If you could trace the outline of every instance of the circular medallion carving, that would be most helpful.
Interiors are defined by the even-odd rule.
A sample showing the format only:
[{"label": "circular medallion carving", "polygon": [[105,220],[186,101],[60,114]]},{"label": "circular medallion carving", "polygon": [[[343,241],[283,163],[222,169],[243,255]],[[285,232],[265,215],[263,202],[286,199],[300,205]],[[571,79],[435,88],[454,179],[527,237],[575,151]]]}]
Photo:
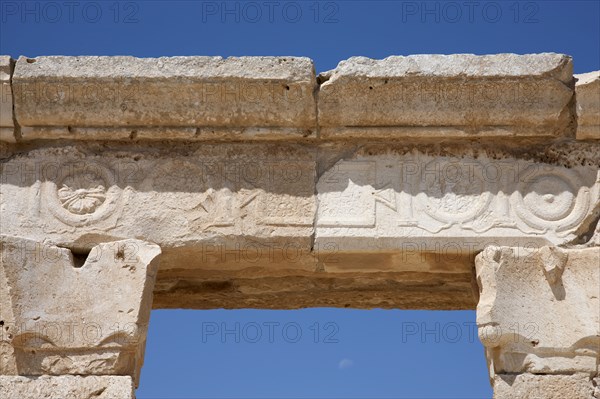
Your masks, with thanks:
[{"label": "circular medallion carving", "polygon": [[58,219],[67,225],[76,226],[81,226],[94,223],[107,218],[115,209],[121,197],[122,191],[115,183],[113,174],[105,167],[98,164],[81,163],[69,165],[62,170],[64,173],[59,174],[54,181],[44,181],[43,196],[50,212]]},{"label": "circular medallion carving", "polygon": [[482,173],[482,168],[478,161],[464,162],[453,162],[434,160],[427,164],[421,178],[421,191],[425,198],[425,212],[436,220],[447,223],[460,223],[473,220],[483,213],[488,206],[492,198],[488,184]]},{"label": "circular medallion carving", "polygon": [[543,171],[538,173],[524,174],[530,177],[525,181],[520,181],[512,203],[518,215],[527,225],[543,231],[548,230],[563,231],[574,227],[580,223],[588,212],[590,202],[589,190],[583,185],[575,172],[558,169],[554,171]]}]

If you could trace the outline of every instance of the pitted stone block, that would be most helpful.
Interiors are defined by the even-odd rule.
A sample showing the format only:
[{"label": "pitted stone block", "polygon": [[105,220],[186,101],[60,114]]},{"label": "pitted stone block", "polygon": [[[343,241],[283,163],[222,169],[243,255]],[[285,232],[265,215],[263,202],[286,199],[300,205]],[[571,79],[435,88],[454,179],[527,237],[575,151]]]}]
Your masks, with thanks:
[{"label": "pitted stone block", "polygon": [[560,54],[547,53],[526,55],[506,54],[477,56],[468,54],[392,56],[382,60],[374,60],[363,57],[354,57],[340,63],[337,68],[320,76],[322,83],[319,93],[319,121],[322,137],[343,139],[354,138],[444,137],[543,136],[569,136],[573,134],[573,113],[570,105],[573,95],[572,61],[570,57]]},{"label": "pitted stone block", "polygon": [[178,139],[193,140],[216,139],[299,139],[316,134],[316,105],[314,95],[316,80],[312,60],[300,57],[174,57],[150,58],[120,57],[73,57],[49,56],[31,59],[22,56],[17,62],[13,82],[16,116],[22,128],[22,139],[53,139],[64,138],[105,140],[154,139]]}]

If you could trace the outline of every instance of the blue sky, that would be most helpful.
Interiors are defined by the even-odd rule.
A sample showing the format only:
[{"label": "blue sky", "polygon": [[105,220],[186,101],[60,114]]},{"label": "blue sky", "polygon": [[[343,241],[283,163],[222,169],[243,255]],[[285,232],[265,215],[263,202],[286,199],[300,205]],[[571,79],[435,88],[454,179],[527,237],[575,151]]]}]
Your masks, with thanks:
[{"label": "blue sky", "polygon": [[[576,74],[600,69],[600,10],[599,1],[459,1],[455,2],[391,1],[256,1],[252,2],[192,1],[27,1],[0,1],[0,53],[12,55],[132,55],[142,57],[181,55],[291,55],[312,57],[318,72],[334,68],[339,61],[358,54],[374,58],[423,53],[524,53],[555,52],[573,55]],[[141,384],[137,392],[139,399],[220,398],[430,398],[491,398],[482,346],[474,335],[475,312],[443,312],[328,309],[311,309],[295,311],[173,311],[153,311]]]},{"label": "blue sky", "polygon": [[141,386],[138,392],[139,398],[401,398],[492,398],[482,346],[477,340],[474,311],[437,312],[386,310],[308,309],[293,311],[272,311],[254,310],[232,311],[217,310],[209,311],[153,310]]}]

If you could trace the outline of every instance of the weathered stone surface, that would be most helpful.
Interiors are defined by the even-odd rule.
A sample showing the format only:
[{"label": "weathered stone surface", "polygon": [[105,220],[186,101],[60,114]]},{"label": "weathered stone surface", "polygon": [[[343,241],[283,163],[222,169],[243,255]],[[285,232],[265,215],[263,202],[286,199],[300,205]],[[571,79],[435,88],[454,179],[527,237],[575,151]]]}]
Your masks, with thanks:
[{"label": "weathered stone surface", "polygon": [[[161,258],[161,280],[156,288],[175,300],[158,300],[159,306],[176,307],[188,301],[181,292],[188,292],[190,298],[201,291],[217,297],[227,293],[233,278],[285,275],[314,275],[319,263],[311,252],[316,201],[314,193],[315,175],[315,154],[300,146],[222,144],[175,148],[171,145],[153,151],[146,148],[127,148],[103,149],[100,155],[95,148],[77,147],[44,148],[2,164],[1,207],[2,233],[31,237],[85,252],[97,243],[135,237],[159,244],[164,252]],[[239,299],[228,302],[236,307],[251,307],[252,295],[246,291],[248,302]],[[214,300],[194,299],[198,307],[215,304]],[[22,198],[26,200],[16,202],[10,198]]]},{"label": "weathered stone surface", "polygon": [[564,249],[553,247],[543,247],[539,249],[531,249],[520,247],[487,247],[476,259],[477,282],[480,288],[480,299],[477,308],[477,321],[480,338],[485,347],[491,375],[520,373],[549,374],[596,373],[600,357],[600,247],[581,249]]},{"label": "weathered stone surface", "polygon": [[[470,272],[441,273],[437,272],[377,272],[381,268],[377,257],[363,256],[363,269],[356,268],[357,262],[348,265],[355,267],[345,272],[341,266],[339,272],[326,271],[321,268],[313,272],[293,271],[291,263],[286,265],[287,271],[277,272],[276,267],[265,268],[270,265],[231,272],[223,272],[202,270],[202,265],[198,265],[198,270],[171,270],[159,272],[154,298],[154,308],[231,309],[297,309],[315,307],[405,309],[460,310],[473,309],[477,303],[472,290],[474,283]],[[348,260],[330,253],[325,258],[341,265]]]},{"label": "weathered stone surface", "polygon": [[423,137],[520,136],[559,136],[572,134],[573,117],[570,105],[573,95],[572,62],[569,56],[551,53],[526,55],[504,54],[480,56],[466,54],[448,55],[434,55],[392,56],[382,60],[374,60],[363,57],[354,57],[340,63],[336,69],[322,74],[318,101],[321,136],[329,138],[367,137],[372,138]]},{"label": "weathered stone surface", "polygon": [[407,256],[430,251],[443,258],[466,259],[462,264],[469,268],[476,253],[488,245],[528,246],[563,245],[573,240],[596,219],[600,204],[600,178],[597,165],[590,165],[566,167],[482,152],[476,155],[467,151],[458,156],[389,150],[387,146],[371,147],[339,161],[321,175],[317,184],[318,206],[315,244],[329,244],[352,259],[358,253],[388,253],[387,266],[390,270],[410,270],[410,262],[405,261]]},{"label": "weathered stone surface", "polygon": [[72,57],[50,56],[31,59],[22,56],[17,62],[13,79],[13,86],[16,118],[21,126],[23,139],[49,138],[112,139],[136,138],[139,131],[144,138],[224,139],[299,138],[314,135],[316,131],[316,105],[314,95],[316,81],[312,61],[306,58],[288,57],[244,57],[224,59],[220,57],[165,57],[156,59],[127,57]]},{"label": "weathered stone surface", "polygon": [[588,73],[573,76],[577,79],[575,89],[576,93],[577,115],[577,139],[600,139],[600,71],[596,71]]},{"label": "weathered stone surface", "polygon": [[508,375],[496,375],[493,382],[494,388],[494,399],[522,399],[526,398],[531,399],[594,399],[594,385],[588,374],[579,373],[571,375],[538,375],[530,374]]},{"label": "weathered stone surface", "polygon": [[[379,61],[357,56],[341,62],[335,70],[321,74],[319,88],[311,59],[295,57],[164,57],[160,58],[108,57],[69,57],[55,56],[32,58],[21,57],[16,64],[13,80],[15,116],[20,125],[20,140],[45,139],[119,140],[173,139],[184,140],[294,140],[311,137],[320,129],[322,138],[467,137],[530,136],[547,137],[571,136],[575,128],[575,107],[578,111],[580,138],[596,138],[598,129],[598,91],[597,72],[580,75],[577,89],[581,103],[573,106],[573,78],[571,57],[559,54],[546,53],[526,55],[504,54],[480,56],[466,54],[394,56]],[[12,110],[12,96],[3,96],[7,110]]]},{"label": "weathered stone surface", "polygon": [[[14,158],[2,164],[1,206],[2,234],[25,236],[80,250],[88,250],[97,243],[134,237],[159,244],[163,249],[162,268],[194,268],[196,263],[217,264],[215,270],[226,270],[221,258],[230,259],[229,269],[256,266],[258,251],[263,249],[266,257],[272,249],[275,264],[282,261],[284,247],[291,251],[310,252],[316,203],[314,194],[315,174],[315,155],[302,147],[291,145],[216,144],[210,145],[145,148],[116,147],[111,150],[85,146],[42,148]],[[184,259],[197,261],[187,266]],[[307,270],[315,270],[313,260]],[[173,250],[179,253],[170,261]]]},{"label": "weathered stone surface", "polygon": [[134,239],[100,244],[94,247],[86,257],[80,257],[66,249],[18,237],[0,236],[0,279],[6,289],[0,290],[0,318],[3,326],[0,338],[2,353],[0,367],[0,374],[41,375],[129,375],[137,379],[143,360],[146,336],[152,302],[152,294],[158,266],[155,258],[161,253],[158,246]]},{"label": "weathered stone surface", "polygon": [[[163,252],[155,293],[154,307],[225,308],[292,308],[320,306],[445,309],[473,309],[477,301],[472,294],[472,266],[475,254],[488,244],[514,245],[524,241],[533,245],[564,244],[588,230],[598,207],[595,163],[579,165],[584,156],[577,148],[567,148],[574,164],[565,167],[513,158],[490,156],[456,156],[420,153],[416,150],[389,153],[370,146],[349,157],[347,148],[273,144],[152,145],[88,145],[40,146],[12,154],[1,164],[0,211],[2,234],[31,237],[84,253],[97,243],[134,237],[159,244]],[[314,187],[318,175],[318,211]],[[465,177],[457,180],[458,169]],[[345,170],[348,163],[358,167]]]},{"label": "weathered stone surface", "polygon": [[131,377],[125,376],[44,376],[37,377],[7,376],[0,375],[0,396],[4,399],[134,399],[134,389]]},{"label": "weathered stone surface", "polygon": [[15,142],[13,114],[13,104],[11,86],[11,78],[14,65],[14,61],[8,56],[0,56],[0,141]]},{"label": "weathered stone surface", "polygon": [[12,59],[0,57],[0,84],[3,90],[0,134],[0,162],[0,375],[0,396],[24,398],[132,398],[142,363],[150,308],[252,308],[289,309],[324,306],[365,308],[472,309],[479,299],[477,320],[497,398],[600,398],[597,375],[600,358],[600,140],[595,142],[599,106],[597,73],[579,76],[576,91],[570,57],[558,54],[473,56],[398,56],[379,61],[354,57],[316,79],[311,60],[291,57],[186,57],[143,59],[128,57],[20,57],[11,78]]},{"label": "weathered stone surface", "polygon": [[[154,307],[229,308],[261,307],[270,308],[295,308],[311,306],[398,307],[435,309],[453,307],[471,310],[474,306],[470,261],[462,257],[447,259],[441,254],[366,254],[362,256],[340,253],[332,242],[313,243],[316,206],[315,189],[317,150],[302,147],[275,145],[220,145],[174,146],[154,150],[125,147],[102,147],[101,155],[96,147],[45,147],[12,157],[1,166],[2,176],[0,211],[2,233],[25,236],[68,247],[85,254],[96,243],[134,237],[158,243],[163,251],[154,302]],[[403,257],[409,267],[389,267],[388,259]]]}]

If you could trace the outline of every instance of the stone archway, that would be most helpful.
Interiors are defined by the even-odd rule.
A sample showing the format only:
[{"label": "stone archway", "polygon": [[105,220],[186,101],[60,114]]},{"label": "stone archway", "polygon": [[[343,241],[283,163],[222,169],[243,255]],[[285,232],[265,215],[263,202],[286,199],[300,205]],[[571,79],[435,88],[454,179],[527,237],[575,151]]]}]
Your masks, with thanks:
[{"label": "stone archway", "polygon": [[600,173],[598,73],[581,76],[576,87],[570,57],[556,54],[475,56],[468,55],[392,57],[379,61],[359,57],[342,62],[336,70],[316,76],[310,59],[288,57],[182,57],[150,59],[127,57],[53,57],[2,59],[3,80],[1,153],[0,392],[27,399],[43,392],[66,397],[132,398],[143,361],[150,308],[276,308],[331,307],[477,310],[479,336],[485,347],[495,397],[597,397],[600,333]]}]

